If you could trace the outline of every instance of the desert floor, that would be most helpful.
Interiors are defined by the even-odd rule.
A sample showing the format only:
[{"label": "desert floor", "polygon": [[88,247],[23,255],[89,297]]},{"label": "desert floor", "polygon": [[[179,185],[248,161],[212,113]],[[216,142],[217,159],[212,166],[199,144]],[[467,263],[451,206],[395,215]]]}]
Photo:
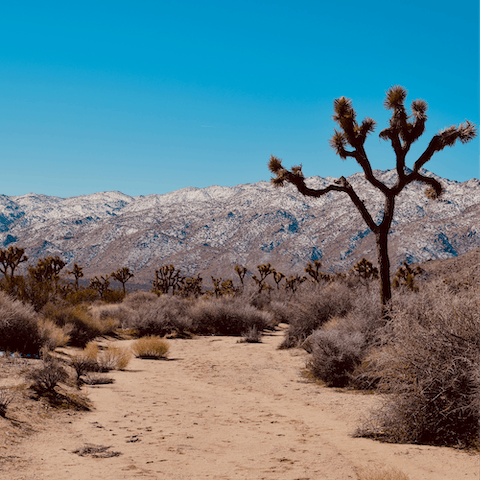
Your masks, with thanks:
[{"label": "desert floor", "polygon": [[[0,450],[0,478],[14,480],[170,479],[331,480],[356,479],[355,468],[374,465],[399,468],[412,480],[478,480],[480,476],[479,456],[454,449],[415,445],[384,444],[373,440],[352,437],[355,428],[378,399],[373,395],[337,391],[309,382],[301,374],[307,354],[300,350],[277,350],[284,334],[280,329],[257,344],[237,343],[237,337],[202,337],[172,340],[168,361],[133,359],[125,372],[110,372],[116,383],[109,385],[83,387],[96,408],[90,413],[64,413],[44,421],[42,429],[15,442],[4,442]],[[107,452],[120,452],[119,456],[81,456],[73,452],[87,444],[110,447]]]}]

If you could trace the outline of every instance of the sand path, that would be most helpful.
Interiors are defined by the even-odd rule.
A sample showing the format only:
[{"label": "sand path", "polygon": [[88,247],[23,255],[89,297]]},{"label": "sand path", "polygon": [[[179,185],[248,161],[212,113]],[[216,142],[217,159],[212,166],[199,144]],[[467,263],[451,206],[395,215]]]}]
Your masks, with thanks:
[{"label": "sand path", "polygon": [[[479,480],[480,466],[478,457],[453,449],[411,445],[394,445],[350,437],[359,418],[377,401],[374,396],[339,392],[305,381],[301,374],[307,353],[297,350],[277,350],[283,335],[280,331],[265,337],[262,344],[242,344],[230,337],[200,337],[190,340],[171,340],[170,361],[132,360],[126,372],[113,372],[114,384],[88,388],[88,394],[96,408],[90,413],[67,417],[23,442],[15,470],[8,472],[8,480],[112,480],[142,478],[149,479],[205,479],[332,480],[357,479],[353,468],[373,464],[398,467],[413,480]],[[122,455],[109,458],[82,457],[72,452],[88,443],[107,446]]]}]

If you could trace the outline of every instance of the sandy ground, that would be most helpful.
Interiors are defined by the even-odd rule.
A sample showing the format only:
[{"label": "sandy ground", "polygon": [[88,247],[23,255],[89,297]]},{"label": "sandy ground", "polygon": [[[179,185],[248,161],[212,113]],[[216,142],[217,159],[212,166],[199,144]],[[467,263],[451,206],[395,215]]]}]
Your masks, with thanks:
[{"label": "sandy ground", "polygon": [[[329,480],[356,479],[355,468],[375,464],[400,468],[412,480],[480,480],[480,464],[478,456],[453,449],[414,445],[387,444],[351,436],[359,421],[377,401],[376,396],[336,391],[306,381],[301,374],[307,353],[299,350],[277,350],[284,333],[276,332],[259,344],[238,343],[235,337],[200,337],[189,340],[172,340],[168,361],[132,360],[126,372],[111,372],[115,384],[85,387],[96,409],[86,414],[64,414],[46,423],[46,429],[2,450],[0,478],[14,480],[170,479]],[[91,455],[81,456],[73,452],[87,444],[110,447],[106,452],[119,452],[118,456],[96,458]]]}]

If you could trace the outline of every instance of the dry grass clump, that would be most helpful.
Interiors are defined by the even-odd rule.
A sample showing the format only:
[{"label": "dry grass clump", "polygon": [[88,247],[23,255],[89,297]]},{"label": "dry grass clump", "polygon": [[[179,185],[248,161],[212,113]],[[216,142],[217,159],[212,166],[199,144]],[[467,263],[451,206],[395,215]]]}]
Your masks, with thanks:
[{"label": "dry grass clump", "polygon": [[114,379],[110,377],[97,373],[96,373],[91,372],[86,374],[83,380],[83,383],[87,385],[99,385],[110,384],[114,383]]},{"label": "dry grass clump", "polygon": [[125,370],[129,363],[131,359],[132,355],[130,350],[125,348],[120,347],[113,344],[109,344],[107,348],[99,353],[97,357],[97,362],[99,366],[99,371],[120,370]]},{"label": "dry grass clump", "polygon": [[381,347],[371,352],[366,359],[365,370],[379,379],[378,389],[385,394],[383,407],[374,413],[371,420],[359,430],[359,434],[394,442],[460,446],[478,446],[478,429],[480,418],[480,357],[480,291],[474,287],[453,293],[439,283],[422,288],[420,293],[405,294],[394,299],[390,315],[391,319],[382,330],[380,335]]},{"label": "dry grass clump", "polygon": [[128,365],[133,355],[129,349],[120,347],[114,344],[109,344],[106,349],[100,350],[99,346],[94,342],[90,342],[86,346],[84,350],[72,356],[70,366],[75,370],[77,385],[80,387],[82,383],[89,383],[81,376],[86,376],[92,372],[107,372],[111,370],[124,370]]},{"label": "dry grass clump", "polygon": [[299,346],[310,335],[334,316],[339,317],[345,316],[353,307],[354,297],[354,292],[346,284],[338,282],[336,283],[315,285],[310,283],[301,285],[294,299],[295,307],[292,311],[293,314],[289,322],[289,327],[280,348],[290,348]]},{"label": "dry grass clump", "polygon": [[5,387],[0,387],[0,417],[5,417],[7,409],[11,402],[13,401],[14,397],[14,393],[9,389]]},{"label": "dry grass clump", "polygon": [[272,316],[269,312],[261,311],[251,305],[247,304],[241,297],[236,298],[234,297],[225,298],[213,298],[206,300],[201,299],[192,306],[189,312],[192,322],[193,331],[200,334],[227,335],[241,335],[246,331],[254,327],[259,331],[273,327],[273,321]]},{"label": "dry grass clump", "polygon": [[249,343],[261,343],[262,339],[262,332],[258,330],[257,326],[252,326],[254,327],[251,327],[246,331],[242,334],[242,342]]},{"label": "dry grass clump", "polygon": [[132,346],[132,350],[135,356],[139,358],[150,359],[159,359],[166,358],[167,353],[169,349],[169,344],[166,340],[161,338],[157,336],[147,336],[138,339],[134,342]]},{"label": "dry grass clump", "polygon": [[[191,321],[188,314],[190,304],[188,300],[176,296],[164,295],[157,297],[153,294],[156,299],[150,298],[145,302],[140,302],[130,317],[123,326],[127,328],[135,329],[139,336],[155,335],[160,336],[164,336],[173,334],[182,335],[191,330]],[[131,302],[134,304],[140,295],[136,294]]]},{"label": "dry grass clump", "polygon": [[355,472],[357,476],[357,480],[409,480],[408,476],[400,470],[395,467],[383,467],[375,466],[373,467],[366,467],[356,468]]}]

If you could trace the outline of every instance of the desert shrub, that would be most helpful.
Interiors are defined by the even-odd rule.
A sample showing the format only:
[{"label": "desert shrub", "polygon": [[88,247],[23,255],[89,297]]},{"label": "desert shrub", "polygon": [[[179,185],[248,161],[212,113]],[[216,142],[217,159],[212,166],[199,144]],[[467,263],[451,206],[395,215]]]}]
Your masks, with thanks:
[{"label": "desert shrub", "polygon": [[63,365],[56,359],[49,356],[45,356],[42,362],[42,366],[31,371],[28,375],[28,379],[33,381],[31,388],[40,394],[50,394],[55,392],[55,388],[59,383],[64,382],[68,379],[68,374]]},{"label": "desert shrub", "polygon": [[190,309],[189,314],[192,320],[192,326],[195,332],[201,334],[228,335],[239,335],[251,328],[255,327],[260,331],[272,327],[272,315],[264,311],[260,311],[251,305],[245,303],[241,297],[237,298],[233,297],[227,298],[222,297],[205,300],[200,300],[193,305]]},{"label": "desert shrub", "polygon": [[110,377],[100,374],[91,372],[86,374],[83,380],[83,383],[89,385],[99,385],[110,384],[114,383],[114,379]]},{"label": "desert shrub", "polygon": [[310,283],[301,285],[293,301],[296,307],[292,309],[293,314],[284,340],[279,348],[290,348],[298,346],[315,330],[319,328],[331,318],[335,316],[344,316],[353,308],[354,302],[354,292],[346,285],[341,282],[322,285]]},{"label": "desert shrub", "polygon": [[154,292],[140,291],[135,291],[137,292],[128,293],[123,301],[123,305],[129,309],[135,310],[143,306],[147,303],[154,303],[158,300],[158,296]]},{"label": "desert shrub", "polygon": [[355,472],[357,476],[357,480],[409,480],[409,477],[404,473],[398,469],[394,467],[386,467],[374,466],[372,467],[355,468]]},{"label": "desert shrub", "polygon": [[118,325],[117,321],[110,319],[101,320],[92,316],[87,307],[80,305],[75,306],[47,304],[42,311],[43,316],[51,320],[61,327],[68,327],[70,338],[69,345],[83,347],[89,342],[98,336],[114,333]]},{"label": "desert shrub", "polygon": [[118,290],[108,289],[104,294],[102,298],[102,300],[106,303],[110,304],[121,303],[125,297],[125,295],[122,290]]},{"label": "desert shrub", "polygon": [[169,344],[166,340],[161,338],[157,336],[145,336],[134,341],[132,345],[132,349],[136,357],[147,359],[158,359],[165,358],[169,349]]},{"label": "desert shrub", "polygon": [[68,325],[61,328],[57,325],[51,320],[43,318],[38,318],[38,324],[39,334],[42,340],[42,345],[49,350],[53,350],[58,347],[67,345],[70,339],[70,335],[68,333],[69,329]]},{"label": "desert shrub", "polygon": [[260,343],[262,340],[262,332],[258,330],[257,326],[253,326],[246,330],[242,335],[242,341],[248,343]]},{"label": "desert shrub", "polygon": [[10,404],[13,400],[14,398],[14,394],[10,390],[5,387],[0,387],[0,415],[1,417],[5,417],[7,409]]},{"label": "desert shrub", "polygon": [[348,333],[333,329],[330,330],[318,329],[309,337],[312,351],[311,357],[307,363],[307,368],[313,376],[320,379],[325,382],[327,386],[336,387],[345,387],[349,382],[350,376],[354,369],[361,362],[366,344],[365,336],[358,332]]},{"label": "desert shrub", "polygon": [[39,328],[37,315],[32,306],[24,304],[17,300],[14,300],[3,292],[0,292],[0,350],[6,350],[14,352],[28,353],[37,354],[45,341]]},{"label": "desert shrub", "polygon": [[284,323],[290,323],[290,319],[294,316],[294,305],[291,303],[286,303],[288,302],[273,300],[265,309],[271,313],[275,324]]},{"label": "desert shrub", "polygon": [[99,371],[103,372],[113,370],[123,370],[127,367],[132,355],[128,349],[117,346],[113,344],[109,344],[107,349],[103,350],[98,354],[97,358],[97,362],[99,367]]},{"label": "desert shrub", "polygon": [[181,335],[190,330],[191,330],[191,322],[188,314],[190,302],[187,300],[176,296],[162,295],[153,301],[148,301],[139,305],[133,312],[131,316],[123,327],[136,329],[139,336],[155,335],[160,336],[170,335],[175,333]]},{"label": "desert shrub", "polygon": [[111,304],[99,303],[101,304],[94,303],[89,310],[90,315],[101,323],[106,334],[114,334],[118,328],[127,323],[132,313],[128,308],[120,304]]},{"label": "desert shrub", "polygon": [[454,294],[440,284],[425,287],[418,293],[406,293],[394,299],[389,321],[381,332],[381,346],[367,356],[367,370],[379,379],[379,390],[385,394],[383,407],[376,411],[371,420],[359,430],[359,434],[372,436],[390,441],[465,446],[476,444],[478,440],[480,380],[479,376],[480,324],[480,292],[475,288],[467,289]]},{"label": "desert shrub", "polygon": [[86,304],[90,304],[100,297],[96,290],[87,288],[82,288],[77,291],[69,292],[65,297],[65,301],[70,304],[75,305],[79,305],[83,303]]}]

